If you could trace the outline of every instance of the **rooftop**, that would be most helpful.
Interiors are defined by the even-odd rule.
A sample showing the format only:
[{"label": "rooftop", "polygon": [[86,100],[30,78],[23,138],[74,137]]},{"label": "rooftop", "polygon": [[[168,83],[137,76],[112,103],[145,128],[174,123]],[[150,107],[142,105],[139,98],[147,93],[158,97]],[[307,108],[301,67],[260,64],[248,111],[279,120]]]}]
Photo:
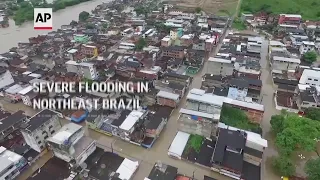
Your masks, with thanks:
[{"label": "rooftop", "polygon": [[62,160],[55,157],[53,157],[43,165],[40,169],[35,171],[34,175],[29,177],[27,180],[62,180],[69,177],[70,173],[70,171],[68,167],[68,163]]},{"label": "rooftop", "polygon": [[119,127],[120,128],[127,131],[131,129],[138,120],[144,115],[145,111],[139,111],[135,110],[131,112],[130,113]]},{"label": "rooftop", "polygon": [[53,110],[44,109],[29,119],[28,125],[26,129],[26,130],[31,131],[31,132],[35,130],[45,123],[45,122],[49,121],[52,117],[58,116],[58,112],[52,111]]},{"label": "rooftop", "polygon": [[178,172],[178,168],[168,165],[161,163],[156,163],[153,167],[148,177],[151,180],[175,180],[176,177]]},{"label": "rooftop", "polygon": [[7,129],[17,123],[21,121],[27,117],[25,116],[23,111],[20,110],[14,113],[15,114],[9,115],[9,116],[5,118],[0,121],[0,130],[1,132]]},{"label": "rooftop", "polygon": [[51,137],[48,138],[47,141],[53,142],[57,144],[62,144],[66,141],[75,133],[83,127],[79,125],[74,123],[70,123],[65,125],[62,128]]},{"label": "rooftop", "polygon": [[160,124],[165,118],[169,118],[170,115],[173,109],[171,107],[163,106],[156,106],[153,112],[149,112],[147,116],[148,120],[149,120],[147,124],[146,125],[146,129],[157,129]]},{"label": "rooftop", "polygon": [[[237,171],[242,171],[243,155],[241,152],[242,149],[244,149],[246,141],[247,135],[245,132],[229,130],[230,129],[225,129],[221,128],[219,132],[218,140],[214,151],[214,155],[212,160],[217,163],[219,163],[226,167],[231,168]],[[233,149],[240,152],[240,153],[233,152],[226,149]]]}]

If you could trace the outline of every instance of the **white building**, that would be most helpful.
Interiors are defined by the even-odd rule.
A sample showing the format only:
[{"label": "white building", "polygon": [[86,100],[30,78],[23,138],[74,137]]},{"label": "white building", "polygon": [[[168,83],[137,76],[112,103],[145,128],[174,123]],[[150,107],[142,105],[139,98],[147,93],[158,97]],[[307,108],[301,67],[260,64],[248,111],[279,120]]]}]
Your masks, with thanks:
[{"label": "white building", "polygon": [[66,65],[67,71],[70,72],[77,73],[77,74],[86,78],[94,80],[94,79],[98,78],[99,74],[94,64],[86,62],[77,63],[76,61],[70,61],[72,60],[68,61],[67,60]]},{"label": "white building", "polygon": [[0,68],[0,89],[1,89],[9,85],[14,83],[14,80],[9,70],[8,70],[4,68]]},{"label": "white building", "polygon": [[299,65],[301,61],[300,60],[300,59],[293,58],[289,58],[285,57],[274,56],[272,59],[272,69],[275,70],[286,71],[291,70],[295,70]]},{"label": "white building", "polygon": [[207,73],[209,74],[225,76],[229,76],[233,74],[234,67],[234,63],[230,60],[219,58],[210,57],[208,60],[207,69]]},{"label": "white building", "polygon": [[19,175],[21,170],[27,165],[27,163],[26,159],[22,156],[11,151],[6,149],[6,148],[1,146],[0,149],[0,179],[3,180],[12,180]]},{"label": "white building", "polygon": [[302,84],[314,86],[320,86],[320,71],[313,70],[309,69],[305,69],[303,72],[301,77],[299,81],[299,84]]},{"label": "white building", "polygon": [[248,40],[247,47],[247,51],[253,53],[259,53],[261,52],[262,42],[262,38],[260,37],[249,37]]},{"label": "white building", "polygon": [[[84,136],[85,131],[83,127],[79,125],[72,123],[70,123],[65,125],[57,132],[51,137],[47,139],[48,146],[49,146],[55,156],[67,162],[72,163],[72,165],[78,166],[79,165],[83,163],[87,158],[90,155],[95,151],[96,147],[96,141],[88,137]],[[69,161],[73,160],[73,162]]]},{"label": "white building", "polygon": [[50,137],[62,127],[58,118],[63,116],[59,113],[51,110],[45,109],[44,109],[29,119],[29,120],[25,125],[25,127],[21,129],[21,132],[27,144],[33,149],[38,152],[39,152],[43,151],[46,147],[46,139]]},{"label": "white building", "polygon": [[315,43],[310,41],[303,41],[302,44],[299,49],[301,55],[305,54],[307,52],[316,50],[315,49]]}]

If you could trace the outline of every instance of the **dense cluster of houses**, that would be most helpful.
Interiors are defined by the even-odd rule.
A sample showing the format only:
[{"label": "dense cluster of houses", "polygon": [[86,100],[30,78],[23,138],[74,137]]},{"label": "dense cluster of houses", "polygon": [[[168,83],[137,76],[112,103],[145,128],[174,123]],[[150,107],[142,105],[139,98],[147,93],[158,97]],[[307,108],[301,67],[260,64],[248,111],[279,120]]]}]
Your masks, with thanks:
[{"label": "dense cluster of houses", "polygon": [[281,14],[277,16],[273,16],[262,13],[255,15],[242,14],[243,19],[251,28],[262,28],[267,25],[271,26],[277,30],[272,32],[272,38],[269,43],[269,52],[268,57],[270,61],[270,64],[273,81],[277,90],[274,98],[276,103],[276,107],[278,110],[285,109],[294,112],[303,112],[306,108],[313,107],[318,107],[319,87],[319,82],[320,73],[319,65],[316,60],[314,63],[306,62],[303,57],[306,52],[316,52],[318,55],[320,51],[320,26],[320,22],[314,21],[303,21],[301,15],[291,14]]}]

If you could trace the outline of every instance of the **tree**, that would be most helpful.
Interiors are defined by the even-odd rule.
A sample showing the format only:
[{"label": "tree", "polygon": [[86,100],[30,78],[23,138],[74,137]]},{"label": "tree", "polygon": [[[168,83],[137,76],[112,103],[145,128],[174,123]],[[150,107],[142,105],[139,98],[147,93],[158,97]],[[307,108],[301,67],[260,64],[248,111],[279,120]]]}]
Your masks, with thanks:
[{"label": "tree", "polygon": [[196,13],[201,13],[202,9],[200,7],[196,7],[195,10]]},{"label": "tree", "polygon": [[310,118],[310,119],[320,121],[320,109],[311,107],[312,108],[307,108],[305,111],[305,117]]},{"label": "tree", "polygon": [[312,159],[308,160],[306,164],[304,169],[306,173],[308,176],[308,180],[319,180],[320,178],[320,158],[316,158],[318,159]]},{"label": "tree", "polygon": [[320,136],[320,123],[319,121],[315,121],[308,118],[302,117],[300,117],[296,114],[282,114],[283,118],[284,118],[283,125],[283,130],[277,134],[276,141],[275,143],[278,148],[281,152],[286,154],[289,155],[293,152],[299,150],[309,151],[313,151],[318,153],[316,150],[317,144],[317,140]]},{"label": "tree", "polygon": [[104,29],[107,29],[109,25],[107,24],[109,23],[103,23],[102,26]]},{"label": "tree", "polygon": [[144,38],[140,38],[135,46],[135,49],[138,50],[142,50],[144,46],[145,47],[147,44],[147,43]]},{"label": "tree", "polygon": [[293,175],[295,171],[295,167],[293,163],[290,159],[289,157],[285,156],[280,156],[274,159],[273,160],[272,165],[274,169],[279,175],[286,176],[291,176]]},{"label": "tree", "polygon": [[311,63],[315,62],[316,60],[317,62],[317,53],[314,51],[308,51],[310,52],[306,52],[303,56],[303,59],[308,62]]},{"label": "tree", "polygon": [[78,22],[73,20],[72,20],[70,24],[72,26],[77,26],[78,24]]},{"label": "tree", "polygon": [[146,18],[149,12],[150,11],[146,8],[142,6],[139,6],[135,8],[134,11],[136,12],[137,16],[142,15],[142,14],[145,15]]},{"label": "tree", "polygon": [[273,130],[275,134],[277,134],[283,131],[284,127],[284,116],[282,115],[273,115],[271,118],[270,122],[272,130]]},{"label": "tree", "polygon": [[94,29],[95,27],[95,25],[93,24],[88,23],[87,25],[86,23],[86,28],[89,29]]},{"label": "tree", "polygon": [[88,12],[84,11],[82,11],[79,15],[79,21],[83,22],[87,20],[89,18],[90,14]]}]

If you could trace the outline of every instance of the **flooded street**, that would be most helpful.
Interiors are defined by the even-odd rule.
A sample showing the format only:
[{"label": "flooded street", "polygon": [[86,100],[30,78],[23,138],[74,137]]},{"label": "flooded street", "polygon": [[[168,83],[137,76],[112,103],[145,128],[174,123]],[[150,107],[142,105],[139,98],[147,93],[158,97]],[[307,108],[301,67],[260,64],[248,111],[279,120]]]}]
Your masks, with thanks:
[{"label": "flooded street", "polygon": [[[33,27],[33,22],[27,22],[20,26],[15,26],[14,20],[10,19],[9,24],[10,22],[10,26],[7,28],[1,28],[0,31],[0,41],[1,39],[0,48],[0,53],[2,53],[6,52],[11,48],[16,46],[20,42],[27,42],[28,38],[39,35],[46,34],[50,31],[38,30],[34,30]],[[72,20],[78,20],[78,16],[80,12],[84,11],[91,12],[97,5],[110,2],[110,0],[91,0],[93,1],[86,2],[73,6],[67,8],[53,13],[53,29],[55,30],[61,27],[61,25],[69,24]]]}]

